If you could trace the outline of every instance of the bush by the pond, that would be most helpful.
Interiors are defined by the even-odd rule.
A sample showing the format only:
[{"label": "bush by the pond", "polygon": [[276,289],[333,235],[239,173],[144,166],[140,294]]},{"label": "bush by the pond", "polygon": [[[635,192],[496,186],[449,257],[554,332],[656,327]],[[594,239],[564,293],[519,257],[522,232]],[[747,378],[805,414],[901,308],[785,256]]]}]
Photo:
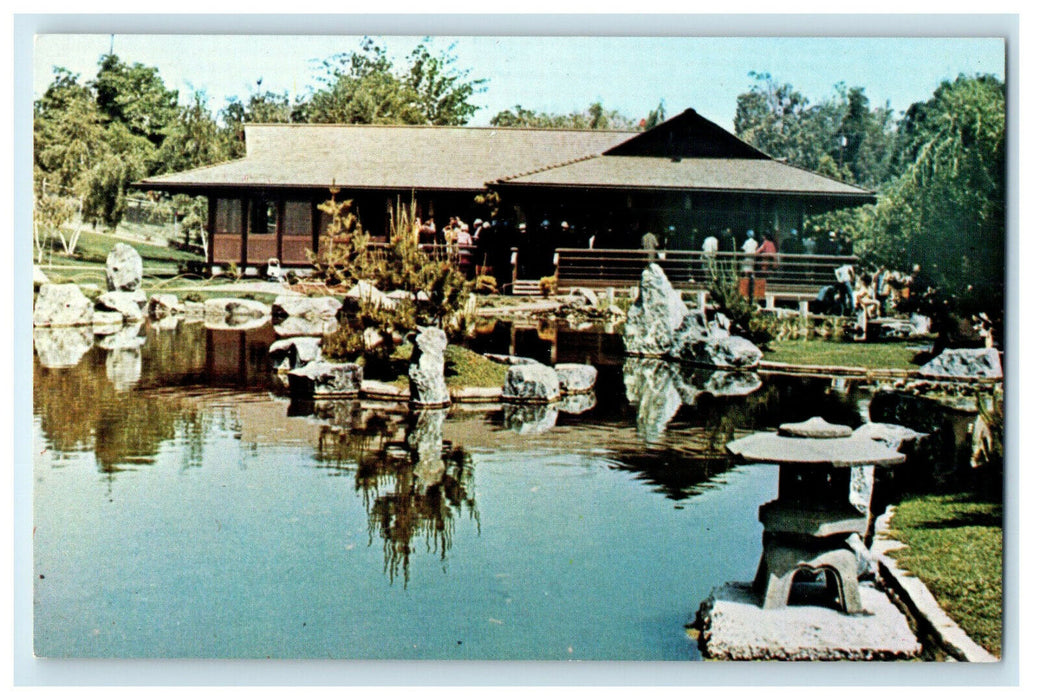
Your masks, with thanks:
[{"label": "bush by the pond", "polygon": [[311,256],[318,278],[330,285],[350,286],[364,281],[382,292],[403,291],[408,295],[389,303],[361,298],[357,309],[325,343],[332,357],[347,357],[359,354],[387,359],[408,333],[420,326],[438,326],[450,336],[464,328],[464,310],[469,292],[451,252],[429,253],[420,249],[412,224],[417,216],[414,201],[408,206],[399,203],[391,215],[389,245],[384,248],[372,248],[370,239],[352,210],[352,202],[336,202],[337,189],[333,188],[330,199],[319,207],[332,217],[318,254]]},{"label": "bush by the pond", "polygon": [[760,309],[757,304],[747,298],[740,290],[740,277],[737,267],[737,259],[734,258],[731,265],[714,262],[709,266],[710,276],[708,290],[715,309],[725,315],[731,322],[730,330],[732,334],[742,336],[759,346],[768,345],[776,336],[778,322],[775,316]]}]

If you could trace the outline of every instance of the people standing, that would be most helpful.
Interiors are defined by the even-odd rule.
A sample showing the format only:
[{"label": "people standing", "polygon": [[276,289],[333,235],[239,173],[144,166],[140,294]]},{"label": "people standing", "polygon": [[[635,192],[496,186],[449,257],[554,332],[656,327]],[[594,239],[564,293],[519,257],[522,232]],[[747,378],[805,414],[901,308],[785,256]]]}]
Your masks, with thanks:
[{"label": "people standing", "polygon": [[879,302],[874,297],[872,291],[872,280],[870,275],[862,274],[857,280],[854,296],[854,307],[857,312],[857,326],[858,333],[855,339],[859,341],[866,340],[867,336],[868,322],[870,318],[878,316],[879,310]]},{"label": "people standing", "polygon": [[744,254],[743,262],[741,267],[742,273],[748,276],[752,275],[754,271],[754,262],[755,254],[758,248],[758,243],[753,230],[749,228],[746,233],[746,237],[741,249]]},{"label": "people standing", "polygon": [[777,263],[777,246],[774,239],[773,234],[767,232],[763,236],[763,241],[756,249],[757,268],[759,273],[764,277],[775,270]]},{"label": "people standing", "polygon": [[841,284],[844,291],[844,306],[847,314],[852,314],[855,307],[854,301],[855,295],[854,289],[855,279],[855,271],[853,265],[847,264],[836,268],[834,272],[837,281]]}]

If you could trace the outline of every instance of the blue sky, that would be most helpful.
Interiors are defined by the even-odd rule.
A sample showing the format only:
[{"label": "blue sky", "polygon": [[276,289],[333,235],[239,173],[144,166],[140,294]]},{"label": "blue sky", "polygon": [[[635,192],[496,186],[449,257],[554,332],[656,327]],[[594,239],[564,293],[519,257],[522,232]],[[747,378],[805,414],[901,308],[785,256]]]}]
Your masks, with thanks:
[{"label": "blue sky", "polygon": [[[487,78],[486,90],[473,100],[482,107],[470,123],[485,125],[493,115],[516,104],[539,111],[566,112],[583,109],[595,100],[636,119],[645,115],[663,99],[668,116],[690,107],[731,131],[737,96],[754,83],[748,72],[767,72],[782,82],[790,83],[815,103],[831,95],[837,82],[864,87],[873,106],[889,103],[897,115],[914,102],[927,99],[942,80],[964,74],[989,73],[1005,78],[1004,40],[998,38],[794,37],[632,37],[434,36],[434,49],[453,46],[458,68],[468,68],[472,78]],[[195,90],[205,90],[214,111],[224,106],[229,96],[247,97],[262,77],[262,89],[302,94],[317,83],[321,59],[359,47],[360,36],[273,36],[97,34],[40,34],[36,39],[33,66],[33,94],[38,97],[50,82],[54,65],[64,66],[86,79],[95,76],[98,60],[111,46],[123,60],[157,67],[166,84],[185,99]],[[393,55],[403,59],[421,36],[375,36]]]}]

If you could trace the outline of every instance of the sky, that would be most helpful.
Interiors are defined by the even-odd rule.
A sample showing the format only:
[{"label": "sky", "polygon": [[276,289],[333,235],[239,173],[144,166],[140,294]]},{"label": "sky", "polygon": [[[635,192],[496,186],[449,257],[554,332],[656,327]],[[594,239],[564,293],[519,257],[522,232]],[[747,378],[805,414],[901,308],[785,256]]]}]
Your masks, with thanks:
[{"label": "sky", "polygon": [[[864,88],[872,106],[890,105],[897,117],[914,102],[927,100],[942,80],[965,74],[989,73],[1005,78],[1005,44],[1001,38],[781,37],[433,36],[434,51],[452,48],[458,69],[469,69],[469,78],[486,78],[485,89],[471,101],[481,107],[469,123],[485,126],[496,113],[519,104],[532,110],[560,113],[582,110],[594,101],[634,119],[644,117],[662,100],[669,117],[689,107],[732,131],[737,96],[755,83],[749,72],[768,73],[781,83],[789,83],[814,103],[832,96],[837,83]],[[99,58],[111,48],[124,62],[156,67],[168,88],[177,89],[183,102],[198,90],[204,91],[214,112],[225,106],[229,97],[245,98],[258,89],[303,96],[318,83],[321,61],[335,54],[358,49],[362,36],[199,35],[150,35],[121,33],[113,34],[37,34],[33,62],[33,96],[40,96],[52,79],[54,66],[65,67],[85,80],[95,77]],[[373,36],[395,57],[404,60],[422,36]]]}]

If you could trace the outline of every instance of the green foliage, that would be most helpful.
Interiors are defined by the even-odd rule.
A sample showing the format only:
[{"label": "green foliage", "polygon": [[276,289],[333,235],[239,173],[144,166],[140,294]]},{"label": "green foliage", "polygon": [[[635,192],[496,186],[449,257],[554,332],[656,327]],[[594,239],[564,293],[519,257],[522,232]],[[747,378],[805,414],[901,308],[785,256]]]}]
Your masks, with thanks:
[{"label": "green foliage", "polygon": [[662,99],[656,108],[651,110],[646,118],[640,124],[641,128],[648,131],[666,120],[666,115],[664,107],[664,102]]},{"label": "green foliage", "polygon": [[366,36],[358,51],[336,55],[323,62],[324,75],[319,79],[323,86],[313,93],[308,106],[309,121],[316,123],[407,124],[464,125],[478,108],[469,101],[483,87],[484,80],[470,79],[468,71],[459,71],[454,66],[453,46],[436,56],[430,53],[428,40],[424,40],[412,51],[409,65],[402,72],[397,72],[385,48]]},{"label": "green foliage", "polygon": [[517,104],[513,110],[504,110],[493,116],[489,123],[493,126],[513,127],[571,129],[632,130],[637,128],[636,121],[625,116],[614,110],[608,110],[599,102],[594,102],[586,110],[563,115],[531,111]]},{"label": "green foliage", "polygon": [[474,293],[485,295],[494,294],[498,293],[497,285],[497,281],[495,277],[490,275],[479,275],[474,282]]},{"label": "green foliage", "polygon": [[557,278],[554,276],[541,277],[539,281],[539,290],[543,297],[547,297],[556,293],[557,289]]},{"label": "green foliage", "polygon": [[891,264],[905,269],[916,262],[935,283],[953,297],[964,296],[969,287],[983,290],[988,297],[987,312],[999,315],[1003,304],[1005,217],[1005,130],[1006,110],[1003,84],[990,76],[975,78],[960,77],[954,82],[943,82],[929,102],[913,105],[902,125],[908,169],[885,190],[876,208],[876,218],[864,234],[862,243]]},{"label": "green foliage", "polygon": [[98,107],[108,121],[122,123],[135,135],[145,137],[155,146],[162,145],[164,129],[178,117],[177,90],[167,90],[156,68],[136,63],[129,65],[123,63],[115,54],[107,54],[100,59],[98,73],[92,84]]},{"label": "green foliage", "polygon": [[737,136],[770,155],[817,172],[866,187],[876,187],[892,175],[896,146],[896,135],[890,107],[871,109],[862,87],[847,88],[842,82],[835,86],[835,95],[815,106],[790,84],[780,84],[769,73],[750,73],[756,83],[738,97],[734,128]]},{"label": "green foliage", "polygon": [[726,316],[730,321],[731,325],[730,329],[733,334],[743,336],[757,345],[767,345],[775,336],[777,325],[775,316],[763,312],[756,304],[741,293],[737,259],[733,258],[729,265],[711,259],[709,267],[710,277],[708,290],[716,310]]},{"label": "green foliage", "polygon": [[370,284],[381,292],[404,291],[408,295],[388,304],[361,296],[357,312],[335,333],[328,337],[322,347],[333,357],[355,357],[359,355],[386,360],[410,332],[421,326],[437,326],[450,333],[458,332],[463,326],[468,292],[464,278],[458,270],[457,261],[449,252],[425,252],[420,249],[412,227],[416,212],[414,201],[408,207],[399,202],[392,215],[389,245],[377,251],[371,245],[359,222],[350,210],[350,203],[336,203],[334,191],[332,198],[321,207],[332,217],[320,253],[313,259],[319,276],[329,282],[350,285],[357,282]]},{"label": "green foliage", "polygon": [[339,188],[332,188],[330,199],[319,205],[319,209],[330,216],[330,222],[316,253],[308,252],[309,257],[316,270],[317,277],[330,286],[345,285],[349,286],[372,277],[379,263],[371,248],[369,236],[364,232],[358,219],[353,211],[353,202],[349,200],[340,203],[335,199]]}]

